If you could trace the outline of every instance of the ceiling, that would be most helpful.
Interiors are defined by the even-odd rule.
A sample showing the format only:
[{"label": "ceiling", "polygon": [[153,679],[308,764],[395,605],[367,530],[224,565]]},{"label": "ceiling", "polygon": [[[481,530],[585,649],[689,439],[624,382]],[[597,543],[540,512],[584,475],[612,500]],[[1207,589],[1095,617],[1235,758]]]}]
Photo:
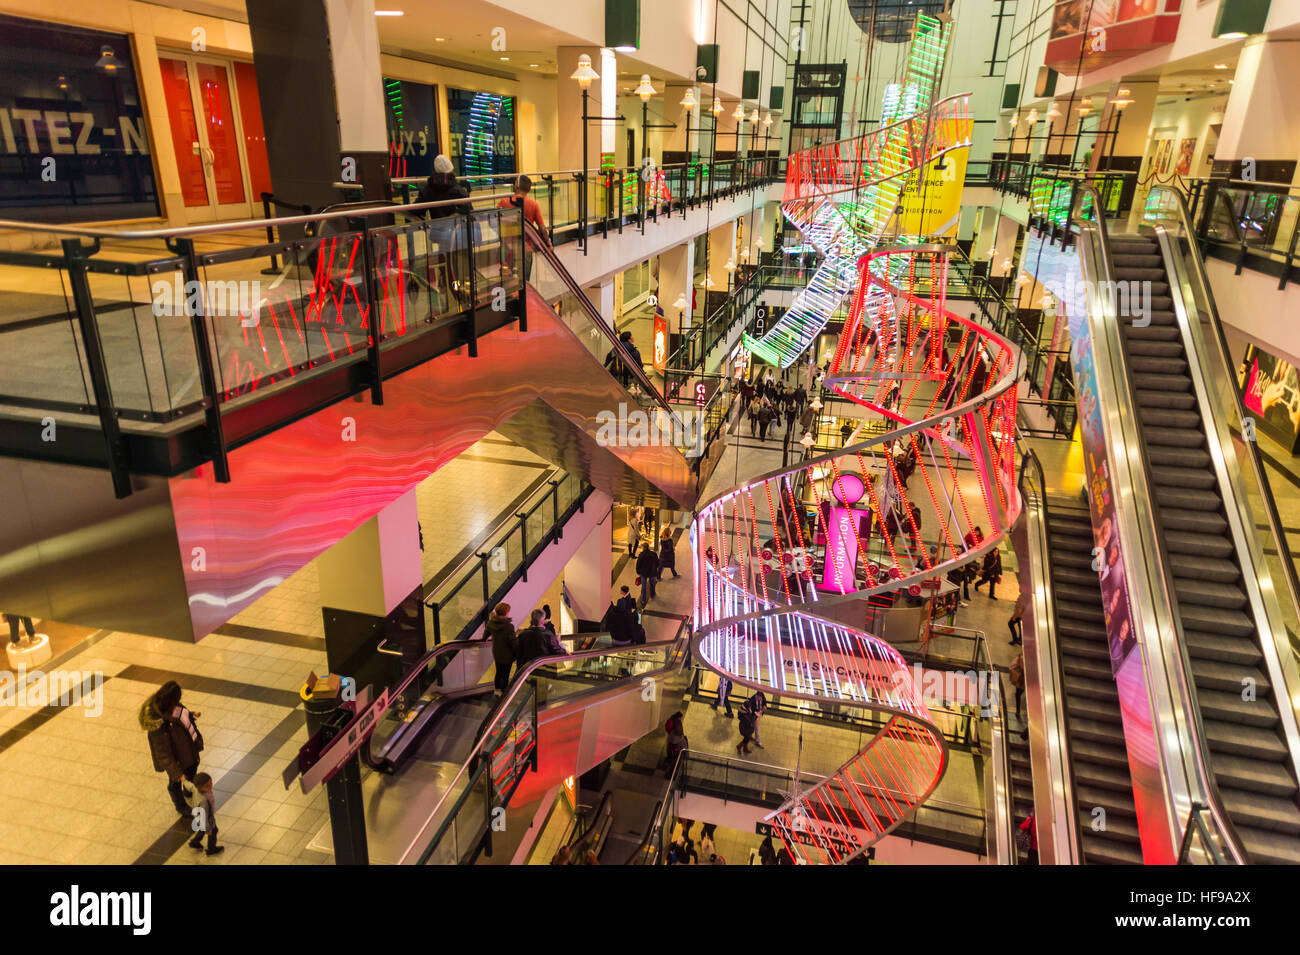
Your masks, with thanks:
[{"label": "ceiling", "polygon": [[[477,68],[505,78],[518,78],[529,74],[556,77],[556,48],[562,46],[591,46],[591,42],[481,0],[455,0],[455,17],[447,16],[451,0],[375,0],[376,10],[403,10],[403,16],[376,16],[381,49],[393,55],[412,54],[444,65]],[[245,0],[152,0],[162,6],[247,23]],[[629,92],[646,72],[660,89],[666,81],[686,80],[684,76],[653,70],[630,54],[618,54],[620,84]],[[504,29],[504,49],[493,49],[493,29]],[[497,47],[502,47],[502,38],[498,35]]]}]

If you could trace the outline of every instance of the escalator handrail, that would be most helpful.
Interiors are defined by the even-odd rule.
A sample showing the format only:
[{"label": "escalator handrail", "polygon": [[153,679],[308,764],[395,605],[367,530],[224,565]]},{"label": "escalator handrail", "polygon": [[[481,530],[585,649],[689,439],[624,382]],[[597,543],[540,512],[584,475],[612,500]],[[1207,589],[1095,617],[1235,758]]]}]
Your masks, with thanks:
[{"label": "escalator handrail", "polygon": [[[1035,639],[1039,648],[1038,661],[1046,659],[1051,669],[1051,678],[1056,704],[1054,710],[1059,720],[1060,738],[1058,747],[1052,747],[1048,727],[1043,727],[1045,745],[1061,753],[1060,772],[1069,823],[1067,827],[1067,859],[1056,858],[1056,864],[1078,864],[1083,861],[1081,824],[1078,808],[1078,797],[1070,751],[1069,717],[1064,694],[1064,681],[1057,638],[1056,596],[1051,571],[1050,529],[1051,519],[1046,490],[1045,472],[1035,450],[1027,447],[1022,452],[1022,465],[1019,483],[1025,515],[1029,515],[1034,506],[1041,509],[1041,535],[1028,544],[1041,547],[1045,596],[1043,611],[1046,617],[1046,624],[1041,635],[1035,625]],[[1027,475],[1034,488],[1032,493],[1026,492]],[[1035,799],[1035,816],[1039,815],[1037,803]],[[1056,762],[1049,757],[1049,768]],[[1033,759],[1031,751],[1030,762],[1032,772]],[[1050,818],[1055,816],[1055,806]]]},{"label": "escalator handrail", "polygon": [[[1172,669],[1178,684],[1178,702],[1191,737],[1189,749],[1201,800],[1207,806],[1216,829],[1235,863],[1243,865],[1246,855],[1214,783],[1207,743],[1207,736],[1192,676],[1192,669],[1181,617],[1176,608],[1174,579],[1162,536],[1154,523],[1154,505],[1148,516],[1151,520],[1150,556],[1157,565],[1156,575],[1163,584],[1163,595],[1151,594],[1153,604],[1161,597],[1174,633]],[[1095,228],[1102,260],[1101,265],[1104,280],[1113,289],[1117,282],[1112,250],[1105,221],[1105,211],[1095,187],[1087,183],[1080,183],[1071,206],[1070,221],[1078,226],[1082,234],[1085,227]],[[1131,480],[1145,482],[1145,502],[1153,505],[1154,493],[1150,484],[1151,467],[1145,442],[1136,441],[1136,451],[1141,465],[1137,474],[1130,473]],[[1137,394],[1130,367],[1122,348],[1116,348],[1110,357],[1119,367],[1130,396]],[[1095,224],[1074,213],[1086,197],[1091,197],[1096,217]],[[1101,343],[1093,342],[1094,351]],[[1132,419],[1137,420],[1135,407]],[[1151,672],[1147,663],[1149,681]]]},{"label": "escalator handrail", "polygon": [[580,287],[560,260],[551,245],[541,238],[532,223],[524,219],[524,230],[527,242],[535,251],[543,256],[570,293],[577,301],[589,320],[597,327],[616,354],[620,357],[625,368],[630,371],[652,399],[668,415],[670,420],[682,425],[681,419],[668,403],[665,397],[646,375],[642,366],[637,364],[619,340],[617,335]]},{"label": "escalator handrail", "polygon": [[[1273,493],[1255,441],[1243,441],[1258,485],[1269,526],[1296,614],[1300,618],[1300,584]],[[1190,257],[1196,281],[1202,293],[1197,304],[1205,309],[1216,337],[1221,353],[1225,359],[1231,354],[1216,303],[1210,292],[1211,285],[1196,243],[1190,215],[1184,198],[1178,190],[1159,185],[1152,188],[1151,194],[1162,193],[1173,197],[1183,235],[1193,252]],[[1239,382],[1229,367],[1228,372],[1240,407],[1234,410],[1240,411],[1244,406]]]},{"label": "escalator handrail", "polygon": [[[560,662],[588,659],[636,650],[647,650],[658,648],[669,650],[682,642],[686,628],[687,618],[683,618],[674,636],[669,639],[638,644],[621,644],[559,656],[546,656],[535,658],[513,676],[511,683],[481,723],[474,743],[464,762],[454,778],[446,788],[398,864],[418,863],[434,848],[434,844],[421,845],[421,841],[438,820],[443,809],[458,791],[458,787],[476,764],[495,724],[503,714],[511,710],[519,694],[527,687],[534,672],[543,666]],[[669,651],[667,663],[661,670],[634,675],[639,679],[670,669],[675,665],[674,655]]]}]

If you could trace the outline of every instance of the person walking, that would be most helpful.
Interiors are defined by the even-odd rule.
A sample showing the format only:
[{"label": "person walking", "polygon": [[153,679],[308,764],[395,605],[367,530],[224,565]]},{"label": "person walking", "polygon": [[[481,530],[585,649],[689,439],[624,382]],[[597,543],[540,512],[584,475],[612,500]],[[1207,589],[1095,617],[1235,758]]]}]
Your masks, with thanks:
[{"label": "person walking", "polygon": [[629,507],[627,513],[627,545],[629,557],[636,557],[640,542],[640,526],[638,510],[634,507]]},{"label": "person walking", "polygon": [[1002,563],[999,548],[995,548],[986,554],[979,579],[974,583],[974,588],[977,592],[981,584],[987,583],[989,587],[988,597],[996,601],[995,591],[997,583],[1001,581],[1002,571]]},{"label": "person walking", "polygon": [[807,391],[801,381],[794,391],[794,397],[796,408],[802,410],[807,401]]},{"label": "person walking", "polygon": [[777,853],[770,834],[766,835],[759,848],[759,858],[762,865],[777,865]]},{"label": "person walking", "polygon": [[757,395],[748,403],[747,413],[749,422],[751,437],[755,436],[758,423],[760,419],[763,409],[762,399]]},{"label": "person walking", "polygon": [[166,773],[168,780],[167,790],[175,808],[181,816],[190,817],[191,809],[183,797],[182,783],[195,778],[204,744],[203,738],[196,723],[200,714],[192,712],[182,704],[182,689],[176,681],[167,681],[142,704],[138,718],[140,725],[146,732],[155,770]]},{"label": "person walking", "polygon": [[729,699],[732,684],[727,676],[719,674],[718,678],[717,697],[710,707],[716,712],[720,702],[724,707],[726,718],[732,718],[733,714]]},{"label": "person walking", "polygon": [[681,577],[675,569],[675,551],[671,527],[665,527],[661,533],[660,539],[659,560],[660,564],[659,579],[662,579],[664,572],[670,570],[675,578]]},{"label": "person walking", "polygon": [[206,855],[213,856],[222,853],[225,847],[217,845],[218,828],[215,817],[215,797],[212,777],[206,773],[196,773],[192,781],[182,780],[182,794],[193,816],[192,828],[195,834],[188,844],[191,849],[202,849],[205,835],[207,840]]},{"label": "person walking", "polygon": [[798,417],[798,410],[795,402],[792,397],[787,403],[785,412],[786,422],[786,431],[788,436],[792,433]]},{"label": "person walking", "polygon": [[1022,591],[1017,598],[1012,615],[1008,622],[1008,628],[1011,634],[1010,645],[1022,645],[1022,616],[1027,607],[1027,593]]},{"label": "person walking", "polygon": [[[519,175],[514,182],[513,196],[501,198],[498,204],[498,208],[522,208],[523,218],[533,225],[544,247],[550,248],[551,244],[548,231],[539,204],[529,195],[532,187],[532,179],[526,175]],[[531,277],[533,255],[525,243],[524,277],[527,282]]]},{"label": "person walking", "polygon": [[684,717],[681,711],[676,711],[668,720],[665,725],[665,730],[667,735],[666,752],[666,776],[671,778],[675,769],[679,756],[688,747],[689,742],[684,730]]},{"label": "person walking", "polygon": [[752,736],[753,743],[761,749],[765,749],[759,738],[760,721],[766,710],[768,705],[766,697],[762,690],[756,690],[748,702],[751,706],[754,714],[754,726]]},{"label": "person walking", "polygon": [[767,432],[773,421],[777,417],[777,413],[773,406],[770,402],[765,402],[762,408],[759,419],[759,437],[761,441],[765,441],[767,436]]},{"label": "person walking", "polygon": [[1008,678],[1014,690],[1015,708],[1015,714],[1019,720],[1024,721],[1023,710],[1024,686],[1025,686],[1023,656],[1023,651],[1011,663],[1008,672]]},{"label": "person walking", "polygon": [[648,605],[649,600],[656,598],[656,582],[659,571],[659,558],[651,548],[649,544],[644,544],[641,553],[636,559],[635,569],[641,580],[641,593],[640,602],[642,607]]},{"label": "person walking", "polygon": [[846,421],[840,428],[840,432],[842,436],[842,446],[847,446],[852,435],[853,431],[852,425]]},{"label": "person walking", "polygon": [[748,755],[757,725],[757,717],[754,710],[752,697],[740,707],[738,723],[741,739],[736,748],[738,754]]},{"label": "person walking", "polygon": [[494,609],[485,626],[485,633],[491,641],[495,671],[494,686],[498,693],[503,693],[509,688],[511,671],[519,656],[519,643],[515,629],[510,619],[511,607],[505,603],[499,603]]}]

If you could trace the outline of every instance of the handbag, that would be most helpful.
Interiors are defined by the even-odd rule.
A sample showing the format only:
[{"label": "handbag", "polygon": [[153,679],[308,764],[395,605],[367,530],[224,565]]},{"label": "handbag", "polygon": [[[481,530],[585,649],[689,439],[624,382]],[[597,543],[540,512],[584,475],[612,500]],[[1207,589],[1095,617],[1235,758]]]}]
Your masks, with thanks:
[{"label": "handbag", "polygon": [[636,586],[640,586],[642,582],[642,578],[639,574],[635,579],[634,583]]}]

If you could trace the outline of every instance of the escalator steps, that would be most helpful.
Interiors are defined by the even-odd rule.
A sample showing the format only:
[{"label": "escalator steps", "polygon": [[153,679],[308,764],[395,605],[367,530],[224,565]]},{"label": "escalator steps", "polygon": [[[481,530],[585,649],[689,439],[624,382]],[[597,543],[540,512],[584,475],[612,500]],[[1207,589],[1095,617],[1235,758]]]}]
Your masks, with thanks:
[{"label": "escalator steps", "polygon": [[[1111,244],[1117,282],[1151,282],[1151,324],[1139,328],[1122,317],[1119,323],[1141,428],[1137,438],[1147,448],[1157,521],[1174,578],[1174,592],[1219,795],[1252,862],[1300,862],[1300,792],[1288,764],[1290,755],[1279,733],[1280,719],[1275,698],[1259,666],[1262,660],[1258,634],[1224,513],[1223,501],[1207,446],[1201,412],[1188,370],[1187,355],[1174,320],[1163,256],[1155,239],[1137,235],[1116,236]],[[1243,681],[1255,681],[1255,699],[1243,700]]]}]

